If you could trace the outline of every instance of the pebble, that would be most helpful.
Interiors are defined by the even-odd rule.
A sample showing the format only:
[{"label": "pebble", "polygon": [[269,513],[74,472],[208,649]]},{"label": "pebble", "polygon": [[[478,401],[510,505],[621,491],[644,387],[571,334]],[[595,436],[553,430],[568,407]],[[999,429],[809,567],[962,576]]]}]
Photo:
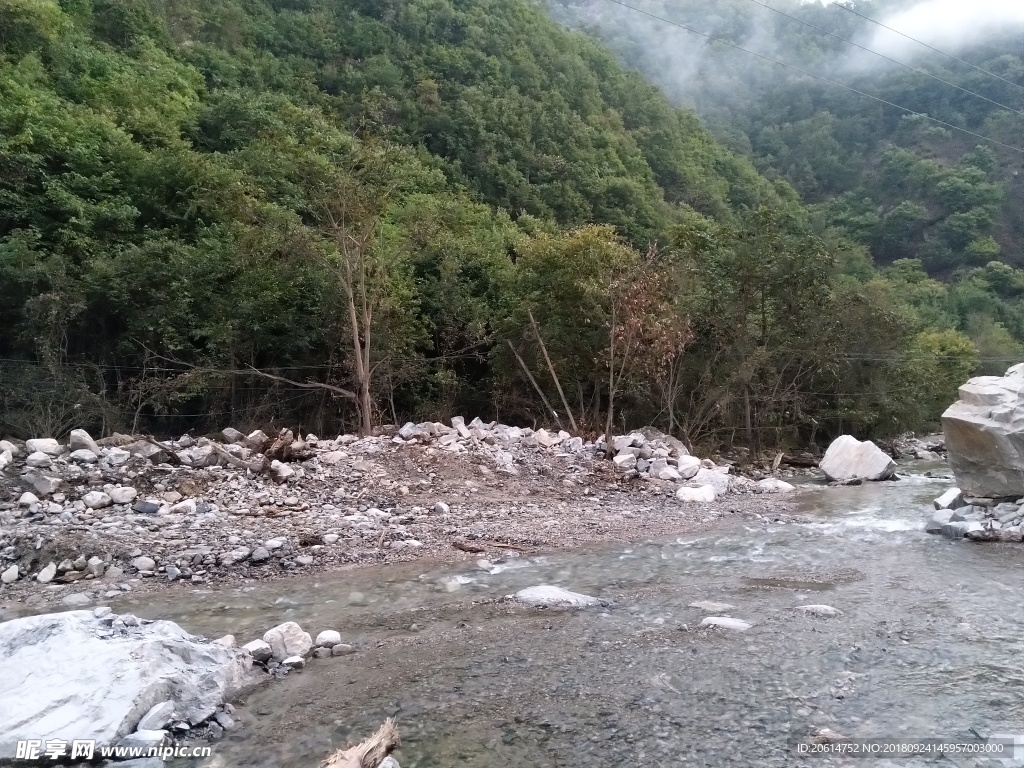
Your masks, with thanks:
[{"label": "pebble", "polygon": [[305,661],[304,657],[296,655],[297,656],[291,656],[286,658],[281,662],[282,666],[294,669],[302,669],[305,665]]},{"label": "pebble", "polygon": [[17,581],[19,577],[19,569],[16,564],[12,564],[0,574],[0,582],[7,584]]},{"label": "pebble", "polygon": [[37,581],[45,584],[51,582],[55,576],[57,571],[57,565],[51,562],[41,570],[36,576]]},{"label": "pebble", "polygon": [[338,542],[341,537],[337,534],[327,534],[322,537],[324,544],[328,545],[332,545]]},{"label": "pebble", "polygon": [[258,547],[250,554],[250,560],[255,563],[264,561],[270,558],[270,554],[267,548],[263,547]]},{"label": "pebble", "polygon": [[156,567],[156,563],[152,558],[145,556],[140,556],[135,558],[131,562],[132,566],[139,571],[154,571]]}]

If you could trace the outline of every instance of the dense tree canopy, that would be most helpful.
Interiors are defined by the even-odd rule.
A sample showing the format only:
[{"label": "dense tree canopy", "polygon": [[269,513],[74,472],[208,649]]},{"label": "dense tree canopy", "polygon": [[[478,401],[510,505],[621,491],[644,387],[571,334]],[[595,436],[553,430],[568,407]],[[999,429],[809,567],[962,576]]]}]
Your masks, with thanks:
[{"label": "dense tree canopy", "polygon": [[[105,429],[298,425],[324,432],[350,425],[474,413],[529,423],[551,418],[541,399],[561,391],[581,429],[601,432],[615,392],[615,428],[653,422],[696,442],[746,441],[758,449],[805,442],[842,429],[881,435],[931,423],[977,358],[1004,354],[1021,336],[1022,273],[996,260],[1002,246],[993,222],[1005,200],[993,154],[971,149],[951,164],[895,145],[846,194],[825,201],[798,180],[717,141],[691,111],[674,107],[660,91],[587,36],[562,29],[539,7],[520,0],[59,0],[0,0],[0,408],[0,432],[52,434],[76,425]],[[949,255],[934,245],[936,226],[949,253],[973,253],[977,269],[951,288],[934,281],[923,267]],[[827,118],[818,126],[826,146],[833,140]],[[879,274],[866,247],[891,267]],[[822,206],[807,209],[792,185]],[[887,194],[888,209],[861,200]]]}]

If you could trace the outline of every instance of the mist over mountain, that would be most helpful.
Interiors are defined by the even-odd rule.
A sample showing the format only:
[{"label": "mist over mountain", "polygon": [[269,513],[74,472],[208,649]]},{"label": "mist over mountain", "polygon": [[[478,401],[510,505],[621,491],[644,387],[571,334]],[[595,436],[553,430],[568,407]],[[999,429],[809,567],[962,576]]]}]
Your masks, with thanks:
[{"label": "mist over mountain", "polygon": [[[925,0],[899,8],[886,8],[884,3],[859,2],[852,5],[855,9],[908,36],[949,53],[968,51],[977,44],[996,39],[1012,42],[1011,36],[1024,31],[1024,5],[1016,0],[975,0],[971,2],[960,0]],[[873,34],[866,38],[868,47],[888,55],[915,58],[928,55],[926,50],[916,43],[881,27],[875,27]]]}]

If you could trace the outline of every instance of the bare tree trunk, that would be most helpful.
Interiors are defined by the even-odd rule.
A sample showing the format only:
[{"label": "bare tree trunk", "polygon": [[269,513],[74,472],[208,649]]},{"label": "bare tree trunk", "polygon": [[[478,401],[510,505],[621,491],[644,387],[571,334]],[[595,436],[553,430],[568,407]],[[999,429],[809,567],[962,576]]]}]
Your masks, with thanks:
[{"label": "bare tree trunk", "polygon": [[527,310],[534,334],[537,339],[544,358],[570,422],[571,427],[574,433],[578,433],[579,431],[572,411],[568,404],[567,400],[546,348],[531,310]]},{"label": "bare tree trunk", "polygon": [[508,345],[523,371],[546,407],[553,417],[560,428],[561,426],[557,413],[552,407],[530,371],[516,349],[511,342],[507,340]]},{"label": "bare tree trunk", "polygon": [[611,320],[609,338],[609,381],[608,404],[606,419],[605,435],[606,449],[605,453],[606,459],[611,460],[615,454],[614,441],[612,431],[614,412],[615,382],[615,345],[616,315],[614,298],[611,304]]}]

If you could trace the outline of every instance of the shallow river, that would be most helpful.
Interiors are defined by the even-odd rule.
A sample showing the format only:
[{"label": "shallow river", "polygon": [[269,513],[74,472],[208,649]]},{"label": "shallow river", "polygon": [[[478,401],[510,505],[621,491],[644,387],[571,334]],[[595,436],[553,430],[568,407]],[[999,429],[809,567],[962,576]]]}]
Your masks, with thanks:
[{"label": "shallow river", "polygon": [[[312,579],[271,582],[241,589],[197,591],[114,608],[177,621],[192,631],[216,637],[231,632],[243,643],[283,620],[295,620],[313,634],[331,627],[359,649],[354,656],[310,661],[305,670],[250,694],[236,713],[241,727],[216,744],[208,766],[315,766],[332,749],[367,736],[388,716],[396,717],[404,741],[396,756],[404,768],[589,766],[781,766],[805,763],[793,747],[821,726],[852,738],[905,739],[933,738],[969,743],[994,733],[1024,733],[1024,545],[953,542],[922,532],[931,500],[951,483],[918,475],[895,482],[845,488],[806,487],[799,492],[799,511],[817,520],[810,524],[738,524],[714,534],[518,560],[498,564],[370,569]],[[496,598],[536,584],[553,584],[606,599],[607,607],[573,612],[523,609]],[[752,623],[745,633],[696,628],[707,613],[687,605],[700,599],[735,605],[723,613]],[[810,765],[1014,765],[958,757],[879,760],[811,759]],[[795,607],[811,603],[832,605],[844,614],[830,619],[805,615]]]}]

